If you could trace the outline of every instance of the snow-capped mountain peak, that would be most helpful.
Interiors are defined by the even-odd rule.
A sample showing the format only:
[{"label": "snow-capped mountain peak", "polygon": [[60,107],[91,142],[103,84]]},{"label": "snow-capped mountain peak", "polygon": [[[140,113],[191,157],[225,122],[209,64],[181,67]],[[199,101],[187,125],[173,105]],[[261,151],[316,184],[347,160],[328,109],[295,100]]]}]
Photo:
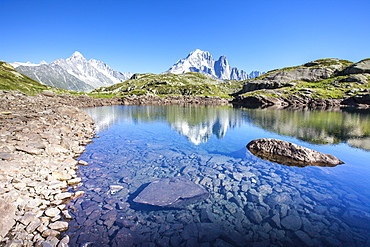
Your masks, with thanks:
[{"label": "snow-capped mountain peak", "polygon": [[[68,59],[58,59],[48,64],[44,60],[40,64],[22,63],[13,63],[17,65],[17,70],[38,81],[45,84],[69,90],[85,91],[104,86],[109,86],[123,81],[128,79],[133,75],[130,72],[124,73],[119,72],[112,69],[105,63],[92,59],[88,61],[85,58],[80,52],[76,51]],[[63,85],[59,83],[63,81]]]},{"label": "snow-capped mountain peak", "polygon": [[70,58],[65,59],[69,61],[74,60],[83,60],[87,61],[86,60],[82,54],[80,52],[76,51],[75,51]]},{"label": "snow-capped mountain peak", "polygon": [[170,69],[164,73],[170,73],[179,74],[189,72],[197,72],[205,74],[213,78],[221,80],[244,80],[254,78],[254,74],[248,75],[245,71],[229,66],[228,60],[225,56],[221,56],[218,60],[214,60],[211,54],[207,51],[203,51],[199,49],[196,49],[189,54],[186,58],[178,60]]}]

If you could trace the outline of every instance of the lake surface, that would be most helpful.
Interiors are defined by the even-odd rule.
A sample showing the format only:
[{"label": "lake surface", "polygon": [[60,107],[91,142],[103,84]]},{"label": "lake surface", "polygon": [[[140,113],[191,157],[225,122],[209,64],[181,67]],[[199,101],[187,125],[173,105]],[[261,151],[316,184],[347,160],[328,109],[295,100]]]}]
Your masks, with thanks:
[{"label": "lake surface", "polygon": [[[299,111],[248,109],[228,107],[162,106],[111,106],[85,109],[88,114],[95,119],[97,136],[79,159],[87,161],[89,165],[79,167],[78,173],[83,182],[77,189],[86,193],[73,201],[69,205],[73,217],[68,232],[71,246],[180,246],[370,246],[370,110],[320,111]],[[308,166],[304,167],[287,166],[263,160],[252,155],[246,148],[246,144],[256,138],[275,138],[287,141],[325,153],[333,155],[346,163],[333,167]],[[182,209],[150,208],[133,203],[133,198],[149,183],[164,178],[171,178],[183,176],[206,189],[210,196],[203,201],[189,205]]]}]

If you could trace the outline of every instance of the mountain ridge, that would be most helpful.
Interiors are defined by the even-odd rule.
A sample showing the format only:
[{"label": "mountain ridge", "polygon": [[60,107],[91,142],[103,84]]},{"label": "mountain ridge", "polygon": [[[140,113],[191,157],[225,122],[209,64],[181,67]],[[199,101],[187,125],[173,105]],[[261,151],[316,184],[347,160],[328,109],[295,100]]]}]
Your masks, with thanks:
[{"label": "mountain ridge", "polygon": [[236,80],[240,81],[257,77],[264,72],[254,71],[248,73],[235,67],[230,66],[226,56],[222,56],[217,60],[213,59],[212,55],[208,51],[204,51],[197,49],[189,53],[187,57],[179,60],[166,71],[163,73],[167,73],[180,74],[190,72],[196,72],[204,74],[209,76],[215,79],[222,80]]},{"label": "mountain ridge", "polygon": [[132,76],[131,72],[124,73],[116,71],[103,62],[94,59],[86,60],[80,52],[76,51],[68,58],[64,60],[60,58],[50,63],[42,62],[40,64],[24,63],[20,63],[18,62],[12,63],[17,71],[24,74],[37,81],[43,84],[52,86],[63,89],[77,91],[87,92],[99,87],[112,85],[128,79]]}]

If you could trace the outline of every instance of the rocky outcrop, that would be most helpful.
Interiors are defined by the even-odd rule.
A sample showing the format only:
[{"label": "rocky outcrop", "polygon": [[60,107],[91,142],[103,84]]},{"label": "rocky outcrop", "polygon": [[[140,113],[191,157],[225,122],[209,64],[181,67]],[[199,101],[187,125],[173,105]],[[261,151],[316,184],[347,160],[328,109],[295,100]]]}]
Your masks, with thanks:
[{"label": "rocky outcrop", "polygon": [[279,109],[283,108],[296,109],[308,108],[309,109],[326,109],[339,108],[343,100],[335,99],[316,99],[308,97],[300,97],[293,95],[286,97],[271,97],[263,95],[257,95],[255,96],[245,96],[247,97],[240,96],[234,99],[231,103],[235,105],[239,105],[251,108],[264,108],[271,107]]},{"label": "rocky outcrop", "polygon": [[329,154],[324,154],[317,151],[300,146],[295,144],[280,140],[274,139],[262,138],[264,139],[257,139],[250,142],[247,145],[248,150],[252,153],[258,157],[274,162],[291,166],[299,166],[301,167],[310,165],[319,166],[334,166],[345,163],[344,162]]},{"label": "rocky outcrop", "polygon": [[370,93],[363,93],[361,94],[357,94],[357,95],[346,99],[342,101],[342,104],[345,105],[357,106],[366,105],[370,105]]},{"label": "rocky outcrop", "polygon": [[131,96],[127,96],[122,98],[116,99],[119,101],[118,104],[127,105],[225,105],[230,104],[230,100],[225,98],[218,97],[200,96],[174,96],[160,97],[156,95],[146,95],[138,96],[135,95]]},{"label": "rocky outcrop", "polygon": [[202,201],[208,197],[208,192],[204,188],[197,184],[182,176],[178,177],[170,178],[165,178],[151,183],[140,192],[137,197],[133,199],[134,202],[148,205],[155,206],[170,208],[183,208],[189,204],[198,202]]},{"label": "rocky outcrop", "polygon": [[338,74],[341,75],[360,74],[366,73],[370,73],[370,59],[365,59],[348,67]]},{"label": "rocky outcrop", "polygon": [[263,89],[273,89],[291,85],[295,85],[295,81],[318,81],[329,78],[335,71],[332,69],[326,68],[322,68],[302,67],[304,68],[299,68],[289,71],[279,71],[275,73],[270,73],[261,79],[249,80],[244,84],[242,90],[236,94],[241,94],[252,91]]}]

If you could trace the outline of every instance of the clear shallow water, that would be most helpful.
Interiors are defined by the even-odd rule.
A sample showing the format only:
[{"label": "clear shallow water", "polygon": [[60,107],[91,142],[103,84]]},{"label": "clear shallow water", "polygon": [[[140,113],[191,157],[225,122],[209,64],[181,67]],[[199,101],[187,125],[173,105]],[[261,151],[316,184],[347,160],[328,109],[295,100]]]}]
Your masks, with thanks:
[{"label": "clear shallow water", "polygon": [[[370,246],[370,150],[370,114],[366,111],[338,112],[235,109],[231,107],[135,106],[111,106],[86,109],[96,122],[98,138],[88,145],[86,151],[79,159],[89,162],[88,166],[78,168],[83,184],[77,189],[85,191],[85,195],[69,203],[74,217],[68,232],[71,246],[79,246],[87,242],[92,246]],[[162,178],[185,176],[206,189],[211,195],[203,202],[178,210],[150,210],[133,204],[132,200],[143,185]],[[257,138],[276,138],[334,155],[346,163],[335,167],[290,167],[262,160],[250,154],[245,147],[248,142]]]}]

